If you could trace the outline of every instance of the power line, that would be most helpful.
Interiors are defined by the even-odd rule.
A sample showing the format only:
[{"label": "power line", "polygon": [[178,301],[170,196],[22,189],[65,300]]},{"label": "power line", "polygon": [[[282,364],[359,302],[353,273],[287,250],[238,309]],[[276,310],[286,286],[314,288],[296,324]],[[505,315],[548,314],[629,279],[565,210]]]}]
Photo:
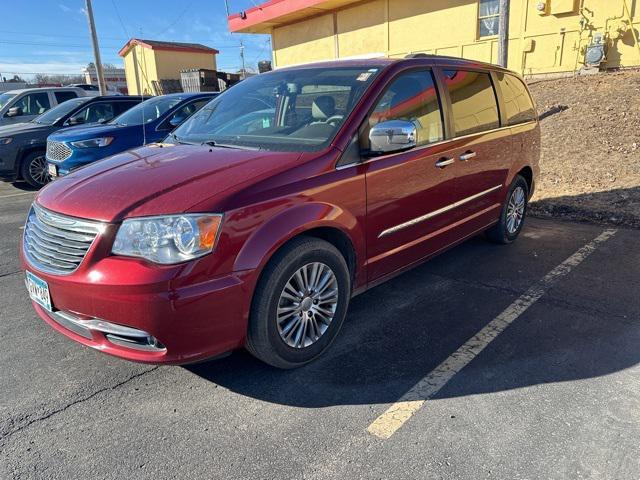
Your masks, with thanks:
[{"label": "power line", "polygon": [[187,6],[174,20],[171,24],[164,29],[154,35],[156,37],[164,33],[172,27],[180,20],[193,4],[195,2],[191,1]]},{"label": "power line", "polygon": [[[85,38],[85,35],[76,35],[60,34],[56,32],[51,34],[41,33],[34,33],[22,31],[0,30],[0,33],[14,34],[21,35],[33,36],[50,37],[54,37],[77,38]],[[101,36],[102,39],[117,40],[122,40],[123,37],[105,37]]]},{"label": "power line", "polygon": [[[24,42],[16,41],[0,40],[0,44],[26,45],[32,46],[45,47],[57,47],[74,48],[91,49],[86,46],[88,45],[70,44],[56,44],[44,43]],[[112,46],[110,45],[105,48],[122,48],[118,46]]]},{"label": "power line", "polygon": [[131,38],[125,25],[121,17],[118,9],[116,5],[115,0],[111,0],[111,2],[115,11],[117,17],[124,32],[126,36],[126,38]]}]

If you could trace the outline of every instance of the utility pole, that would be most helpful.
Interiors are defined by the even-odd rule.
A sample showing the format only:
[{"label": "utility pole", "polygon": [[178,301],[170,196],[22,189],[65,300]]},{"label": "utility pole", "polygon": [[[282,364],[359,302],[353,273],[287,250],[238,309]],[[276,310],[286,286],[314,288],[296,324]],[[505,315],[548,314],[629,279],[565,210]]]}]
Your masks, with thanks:
[{"label": "utility pole", "polygon": [[100,95],[106,95],[107,91],[105,82],[103,69],[101,61],[97,36],[94,21],[91,0],[85,0],[86,10],[91,38],[92,42],[95,60],[95,64]]},{"label": "utility pole", "polygon": [[508,58],[508,48],[509,26],[509,0],[500,0],[499,7],[499,33],[498,56],[498,63],[503,67],[507,68]]},{"label": "utility pole", "polygon": [[243,80],[244,79],[246,78],[246,73],[245,62],[244,47],[243,42],[244,41],[240,40],[240,55],[242,63],[242,72],[241,76]]}]

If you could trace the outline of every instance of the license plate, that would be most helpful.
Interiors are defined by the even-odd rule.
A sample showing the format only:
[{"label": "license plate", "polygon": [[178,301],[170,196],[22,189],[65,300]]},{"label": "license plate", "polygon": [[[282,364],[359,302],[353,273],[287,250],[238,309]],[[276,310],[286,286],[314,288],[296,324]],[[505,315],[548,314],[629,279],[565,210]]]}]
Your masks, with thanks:
[{"label": "license plate", "polygon": [[52,311],[52,307],[48,284],[43,280],[39,278],[30,272],[26,271],[26,284],[30,298],[48,311]]},{"label": "license plate", "polygon": [[58,177],[57,166],[53,164],[48,164],[48,172],[51,177]]}]

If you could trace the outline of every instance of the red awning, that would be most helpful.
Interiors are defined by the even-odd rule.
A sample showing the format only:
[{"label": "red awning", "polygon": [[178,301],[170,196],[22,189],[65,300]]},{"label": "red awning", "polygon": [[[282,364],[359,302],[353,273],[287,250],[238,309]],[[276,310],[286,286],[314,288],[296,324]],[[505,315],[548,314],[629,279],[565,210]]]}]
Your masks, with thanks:
[{"label": "red awning", "polygon": [[357,3],[357,0],[271,0],[242,12],[231,15],[228,19],[229,28],[231,32],[252,33],[269,33],[271,28],[298,21],[313,16],[329,12],[353,3]]}]

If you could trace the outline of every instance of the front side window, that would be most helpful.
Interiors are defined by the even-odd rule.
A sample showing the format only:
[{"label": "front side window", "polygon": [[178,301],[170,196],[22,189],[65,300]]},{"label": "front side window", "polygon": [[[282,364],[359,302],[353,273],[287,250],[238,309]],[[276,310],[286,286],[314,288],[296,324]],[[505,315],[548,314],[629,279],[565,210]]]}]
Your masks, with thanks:
[{"label": "front side window", "polygon": [[125,126],[138,125],[146,124],[156,120],[169,110],[184,100],[184,96],[162,96],[149,99],[132,108],[114,119],[112,123]]},{"label": "front side window", "polygon": [[60,104],[34,119],[34,122],[41,124],[52,125],[75,110],[88,101],[88,98],[76,98]]},{"label": "front side window", "polygon": [[508,125],[513,125],[527,122],[535,120],[536,116],[536,112],[531,98],[523,82],[518,78],[512,75],[501,73],[497,73],[498,82],[504,103]]},{"label": "front side window", "polygon": [[437,91],[431,71],[421,70],[401,74],[392,82],[380,99],[369,118],[368,128],[364,134],[368,136],[368,129],[383,121],[396,120],[403,120],[411,122],[416,126],[418,146],[443,140],[443,121]]},{"label": "front side window", "polygon": [[478,11],[478,33],[479,37],[493,36],[498,35],[498,28],[500,12],[500,0],[479,0]]},{"label": "front side window", "polygon": [[317,151],[328,145],[378,73],[379,68],[359,67],[336,67],[326,68],[311,67],[275,71],[252,77],[237,84],[214,99],[175,130],[168,140],[186,143],[212,142],[240,148],[256,148],[275,151]]},{"label": "front side window", "polygon": [[76,114],[74,118],[80,120],[79,123],[105,123],[115,117],[113,104],[106,102],[98,102],[90,105]]},{"label": "front side window", "polygon": [[490,75],[486,73],[458,70],[446,70],[445,75],[445,82],[449,92],[452,106],[452,112],[455,128],[456,136],[462,136],[498,128],[500,124],[497,102]]},{"label": "front side window", "polygon": [[172,128],[176,125],[181,123],[197,111],[199,110],[211,100],[209,97],[205,99],[201,99],[194,102],[187,103],[171,115],[164,126],[166,128]]},{"label": "front side window", "polygon": [[50,109],[50,104],[48,94],[44,91],[39,93],[34,93],[26,95],[21,98],[15,103],[14,107],[20,107],[23,115],[39,115]]}]

